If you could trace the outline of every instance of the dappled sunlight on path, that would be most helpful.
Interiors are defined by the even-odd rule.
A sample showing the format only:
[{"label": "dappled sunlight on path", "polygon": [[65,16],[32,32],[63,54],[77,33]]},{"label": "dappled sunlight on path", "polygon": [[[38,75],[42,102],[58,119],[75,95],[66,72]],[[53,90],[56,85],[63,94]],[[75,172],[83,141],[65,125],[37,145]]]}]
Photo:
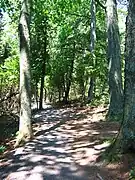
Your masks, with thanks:
[{"label": "dappled sunlight on path", "polygon": [[115,123],[111,123],[111,129],[108,125],[108,122],[103,121],[103,113],[105,109],[98,110],[93,109],[93,110],[82,108],[65,108],[61,109],[49,108],[42,111],[36,113],[33,117],[33,124],[35,136],[33,140],[29,142],[23,147],[18,148],[15,150],[8,156],[5,159],[1,160],[3,164],[0,169],[0,176],[2,180],[8,176],[8,180],[14,179],[22,180],[26,179],[49,180],[94,180],[99,179],[98,174],[105,180],[113,179],[116,180],[115,171],[117,169],[106,168],[102,162],[96,162],[101,153],[108,145],[108,140],[113,137],[117,132],[118,127]]}]

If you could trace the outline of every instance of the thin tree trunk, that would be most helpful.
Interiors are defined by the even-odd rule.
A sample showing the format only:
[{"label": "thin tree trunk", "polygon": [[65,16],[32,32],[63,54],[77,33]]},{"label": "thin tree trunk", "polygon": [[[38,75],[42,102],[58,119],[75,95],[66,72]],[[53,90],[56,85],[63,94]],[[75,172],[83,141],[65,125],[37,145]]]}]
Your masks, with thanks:
[{"label": "thin tree trunk", "polygon": [[17,138],[16,145],[18,145],[19,144],[21,140],[25,140],[27,138],[31,138],[32,134],[31,121],[31,84],[30,65],[30,54],[29,56],[30,48],[29,27],[30,23],[30,19],[29,15],[30,11],[30,5],[28,0],[22,0],[21,3],[22,3],[22,7],[20,15],[19,31],[20,43],[20,113],[19,130],[19,134]]},{"label": "thin tree trunk", "polygon": [[40,92],[39,105],[39,109],[43,109],[43,97],[44,91],[43,93],[44,88],[44,84],[45,74],[45,68],[46,62],[47,48],[46,50],[47,46],[47,36],[46,23],[45,26],[45,30],[44,35],[45,39],[44,40],[44,54],[42,68],[41,81]]},{"label": "thin tree trunk", "polygon": [[43,109],[43,95],[44,85],[45,71],[45,59],[42,66],[42,73],[41,82],[40,91],[39,104],[39,108],[40,110]]},{"label": "thin tree trunk", "polygon": [[92,101],[94,94],[94,83],[95,81],[93,77],[91,78],[90,79],[90,83],[88,93],[88,102],[90,103]]},{"label": "thin tree trunk", "polygon": [[35,94],[36,98],[36,104],[38,110],[38,81],[36,79],[36,90]]},{"label": "thin tree trunk", "polygon": [[75,53],[75,43],[74,41],[73,48],[73,56],[71,62],[70,72],[68,73],[70,73],[69,76],[68,81],[67,79],[67,84],[65,92],[65,95],[64,100],[66,104],[68,101],[69,94],[72,80],[72,77],[74,65]]},{"label": "thin tree trunk", "polygon": [[117,13],[117,9],[116,0],[107,0],[106,4],[107,20],[108,41],[108,53],[109,71],[109,85],[110,101],[109,110],[107,115],[109,120],[121,120],[123,111],[123,95],[122,80],[121,63],[121,59],[120,40],[119,29],[118,24]]},{"label": "thin tree trunk", "polygon": [[47,91],[45,87],[44,99],[45,103],[47,100]]},{"label": "thin tree trunk", "polygon": [[58,95],[59,97],[59,103],[61,100],[61,88],[59,87]]},{"label": "thin tree trunk", "polygon": [[[90,31],[90,53],[92,54],[91,58],[92,56],[93,65],[93,69],[95,65],[94,59],[95,61],[95,56],[94,52],[95,48],[96,36],[96,13],[95,0],[91,0],[90,10],[91,16]],[[93,97],[94,84],[95,78],[93,76],[90,78],[90,82],[88,92],[88,102],[92,102],[91,101]]]}]

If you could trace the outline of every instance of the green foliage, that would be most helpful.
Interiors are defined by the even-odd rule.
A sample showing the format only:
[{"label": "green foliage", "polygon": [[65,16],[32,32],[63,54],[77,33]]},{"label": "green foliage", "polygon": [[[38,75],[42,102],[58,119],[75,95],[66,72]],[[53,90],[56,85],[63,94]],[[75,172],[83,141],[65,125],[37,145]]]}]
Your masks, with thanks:
[{"label": "green foliage", "polygon": [[[64,96],[67,85],[71,77],[70,76],[72,61],[74,61],[71,83],[70,96],[72,99],[81,97],[83,101],[87,96],[89,85],[89,81],[92,76],[96,79],[94,94],[94,99],[93,104],[104,103],[108,102],[107,70],[108,66],[106,58],[106,29],[105,12],[101,7],[97,5],[96,20],[96,28],[97,40],[95,50],[95,57],[93,58],[89,51],[90,43],[90,1],[82,0],[77,0],[73,1],[69,0],[47,1],[40,0],[38,1],[33,1],[33,4],[31,16],[31,28],[30,32],[31,36],[31,57],[32,85],[33,89],[32,93],[35,94],[36,85],[38,88],[37,93],[39,96],[40,80],[41,81],[43,60],[46,59],[45,66],[45,87],[48,97],[52,97],[52,99],[58,100],[61,95],[61,101]],[[0,5],[3,9],[5,13],[1,24],[3,28],[0,32],[0,71],[1,87],[4,92],[5,88],[10,89],[12,85],[18,86],[19,80],[19,59],[18,36],[17,32],[20,9],[20,2],[15,0],[11,1],[1,1]],[[45,42],[47,42],[47,48],[45,54]],[[122,37],[122,43],[123,41],[123,35]],[[73,47],[75,42],[75,48]]]},{"label": "green foliage", "polygon": [[[13,57],[10,57],[7,59],[6,60],[4,64],[5,65],[0,66],[0,78],[3,79],[4,84],[2,85],[6,84],[5,85],[9,84],[7,85],[12,85],[14,83],[18,83],[19,79],[18,80],[19,74],[19,65],[18,63],[19,61],[17,56]],[[13,58],[15,59],[12,59]]]},{"label": "green foliage", "polygon": [[130,170],[129,175],[129,179],[131,180],[135,180],[135,167],[134,167]]},{"label": "green foliage", "polygon": [[4,152],[6,149],[6,147],[2,145],[0,147],[0,154]]}]

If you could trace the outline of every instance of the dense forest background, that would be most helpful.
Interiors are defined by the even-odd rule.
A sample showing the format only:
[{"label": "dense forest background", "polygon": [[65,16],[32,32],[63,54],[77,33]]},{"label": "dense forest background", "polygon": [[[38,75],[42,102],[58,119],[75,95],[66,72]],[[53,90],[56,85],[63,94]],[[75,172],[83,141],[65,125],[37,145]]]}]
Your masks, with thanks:
[{"label": "dense forest background", "polygon": [[15,0],[1,0],[0,3],[0,125],[0,153],[5,151],[5,141],[16,138],[12,145],[16,147],[28,140],[34,138],[35,134],[33,127],[33,114],[37,112],[48,111],[44,108],[49,104],[53,107],[85,108],[100,107],[106,108],[101,111],[105,114],[104,120],[111,129],[110,123],[114,122],[120,127],[115,129],[117,129],[117,135],[110,143],[107,152],[112,157],[117,154],[121,153],[134,152],[135,148],[135,77],[135,21],[135,4],[134,0],[88,0],[50,0],[46,1],[42,0],[23,0],[19,1]]},{"label": "dense forest background", "polygon": [[[96,1],[96,6],[95,15],[96,21],[95,32],[96,38],[94,48],[94,53],[91,52],[91,43],[92,39],[91,32],[91,15],[90,2],[84,1],[69,1],[43,2],[33,2],[31,13],[30,35],[31,55],[31,79],[32,89],[31,93],[32,101],[36,103],[38,108],[42,108],[42,101],[47,102],[52,102],[74,100],[80,100],[83,104],[90,103],[97,104],[102,103],[109,104],[108,71],[107,48],[107,30],[105,9],[100,5],[106,3]],[[1,7],[1,26],[0,33],[1,47],[0,60],[1,64],[0,68],[1,86],[0,90],[2,105],[6,104],[2,111],[13,110],[18,107],[19,79],[19,41],[18,32],[19,16],[21,5],[19,2],[13,1],[4,1]],[[127,15],[126,7],[118,3],[118,13],[120,33],[121,51],[121,58],[122,68],[124,68],[124,60],[125,23],[126,13]],[[9,104],[8,98],[12,98]]]},{"label": "dense forest background", "polygon": [[0,74],[0,103],[1,101],[0,112],[1,116],[7,115],[18,116],[20,111],[20,126],[26,122],[29,127],[26,134],[31,130],[31,106],[38,109],[42,109],[45,103],[54,103],[58,102],[62,104],[67,104],[72,101],[79,102],[81,106],[86,105],[98,105],[102,104],[109,105],[109,109],[107,115],[107,120],[113,120],[122,121],[123,107],[123,94],[124,72],[125,30],[126,26],[125,24],[127,13],[127,6],[126,2],[109,0],[107,2],[101,1],[82,1],[78,0],[74,1],[65,1],[61,0],[57,1],[25,1],[19,2],[15,1],[2,1],[0,13]]},{"label": "dense forest background", "polygon": [[[102,105],[107,108],[105,120],[109,122],[114,121],[119,123],[120,127],[116,140],[112,142],[113,149],[120,149],[123,153],[130,150],[135,151],[135,133],[134,129],[135,119],[135,94],[134,90],[135,82],[134,78],[135,74],[134,58],[135,40],[135,35],[134,31],[135,23],[135,2],[132,0],[127,1],[123,0],[100,0],[92,0],[88,1],[84,0],[50,0],[46,1],[42,0],[24,0],[20,1],[14,0],[5,0],[0,2],[0,119],[1,123],[9,122],[11,130],[14,123],[17,123],[17,128],[13,134],[14,137],[16,131],[17,138],[15,146],[18,146],[22,142],[33,137],[32,122],[32,116],[34,109],[39,110],[43,110],[46,104],[56,105],[69,105],[83,107],[90,107]],[[3,141],[3,134],[5,129],[1,128],[1,141]],[[8,128],[6,133],[11,135]]]}]

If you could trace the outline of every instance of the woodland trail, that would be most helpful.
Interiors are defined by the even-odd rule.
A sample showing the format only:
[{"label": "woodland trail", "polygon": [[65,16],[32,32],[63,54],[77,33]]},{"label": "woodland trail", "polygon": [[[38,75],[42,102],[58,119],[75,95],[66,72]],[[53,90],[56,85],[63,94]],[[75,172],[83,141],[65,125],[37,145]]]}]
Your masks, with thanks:
[{"label": "woodland trail", "polygon": [[105,122],[104,119],[105,108],[79,108],[75,107],[63,108],[54,108],[50,107],[43,110],[34,114],[33,117],[34,124],[33,124],[35,136],[31,141],[26,143],[24,147],[20,147],[14,150],[5,158],[0,160],[1,165],[0,168],[0,179],[17,180],[61,180],[108,180],[127,179],[127,177],[124,177],[121,171],[121,165],[116,164],[105,165],[102,161],[100,162],[99,158],[101,154],[106,148],[108,144],[107,142],[116,135],[119,126],[115,123]]}]

